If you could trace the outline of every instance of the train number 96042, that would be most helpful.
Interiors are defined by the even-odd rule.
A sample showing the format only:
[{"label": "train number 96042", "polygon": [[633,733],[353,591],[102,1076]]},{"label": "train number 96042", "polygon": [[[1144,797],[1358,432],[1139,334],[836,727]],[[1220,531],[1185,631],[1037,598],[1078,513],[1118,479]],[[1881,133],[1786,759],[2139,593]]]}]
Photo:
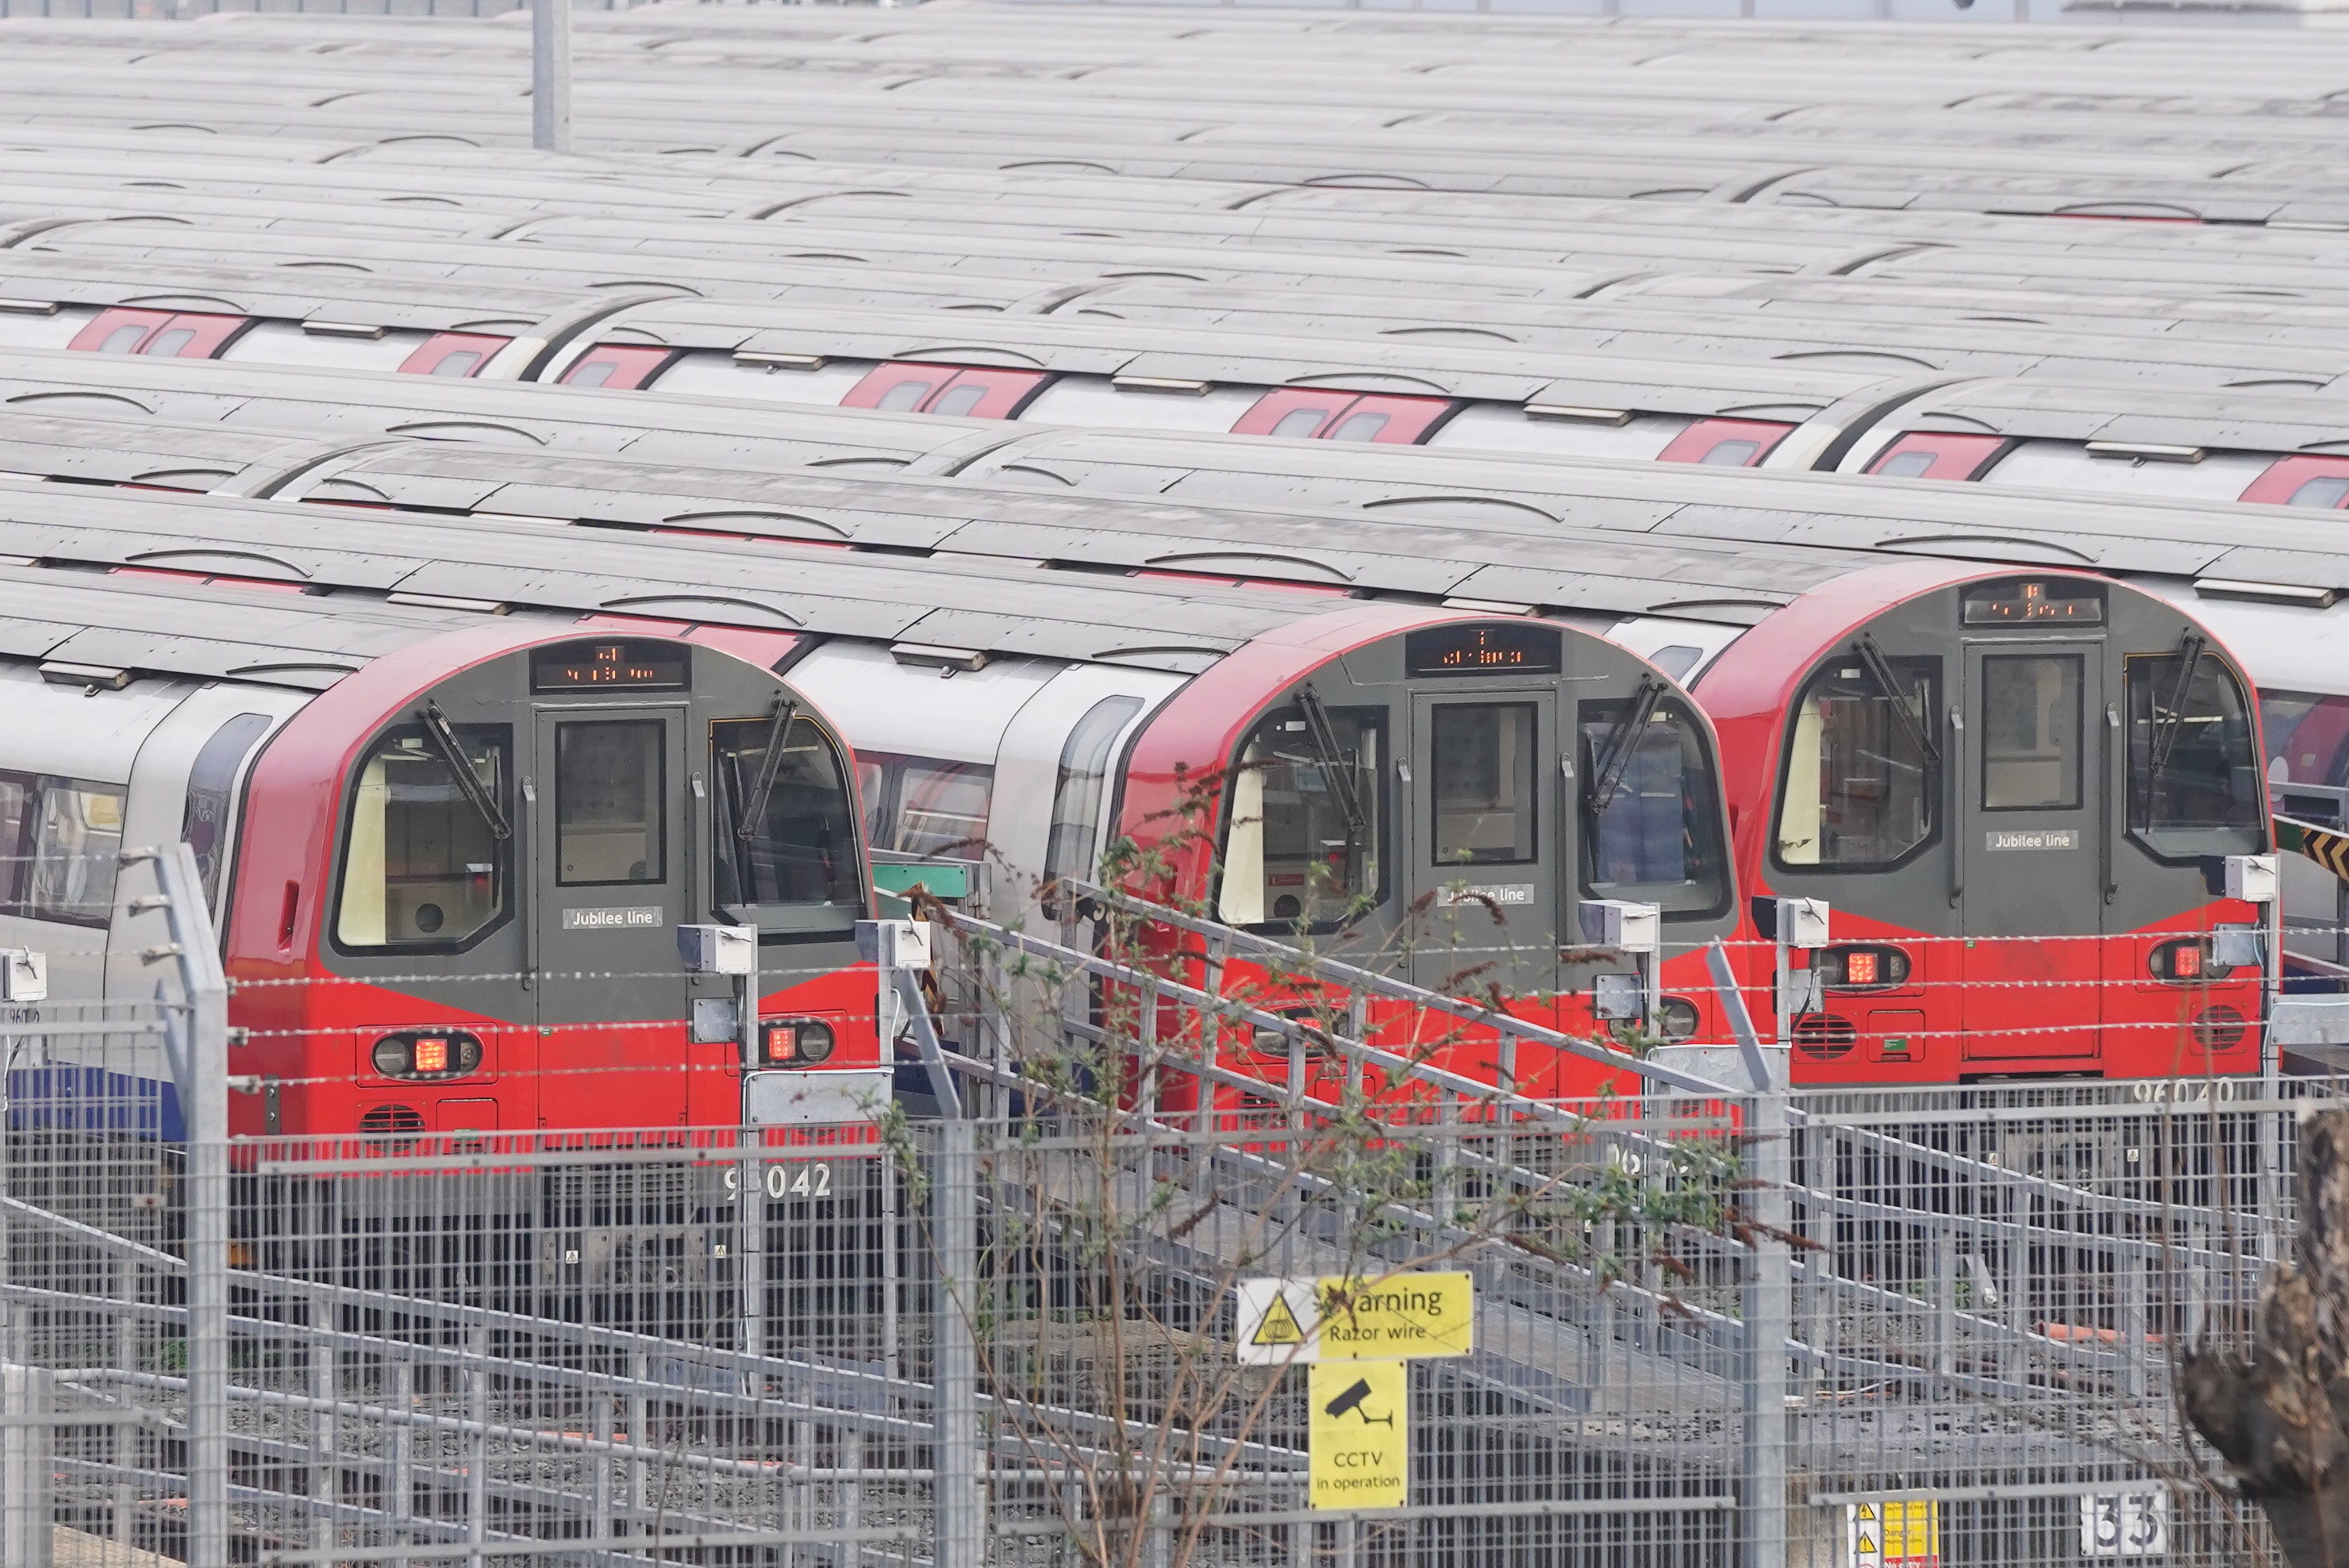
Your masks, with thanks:
[{"label": "train number 96042", "polygon": [[[833,1196],[833,1172],[831,1163],[803,1161],[766,1164],[762,1184],[770,1200],[788,1200],[822,1201]],[[730,1201],[739,1195],[742,1181],[741,1168],[730,1165],[725,1168],[725,1188]]]}]

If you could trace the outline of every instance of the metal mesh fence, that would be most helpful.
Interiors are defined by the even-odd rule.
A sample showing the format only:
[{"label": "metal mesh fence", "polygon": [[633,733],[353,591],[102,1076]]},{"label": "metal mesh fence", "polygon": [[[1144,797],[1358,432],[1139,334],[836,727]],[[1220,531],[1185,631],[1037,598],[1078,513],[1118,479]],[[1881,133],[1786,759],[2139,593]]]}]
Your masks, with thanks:
[{"label": "metal mesh fence", "polygon": [[[2289,1246],[2296,1121],[2340,1088],[2329,1078],[2011,1083],[1937,1089],[1732,1090],[1687,1080],[1576,1102],[1508,1095],[1434,1062],[1379,1056],[1329,1006],[1293,1018],[1081,949],[962,922],[926,975],[885,970],[883,999],[927,1090],[828,1128],[385,1133],[227,1144],[224,1180],[207,1187],[174,1084],[188,1007],[17,1009],[0,1033],[8,1061],[0,1222],[0,1552],[17,1563],[467,1562],[1027,1564],[1872,1568],[1878,1564],[2258,1563],[2272,1558],[2262,1523],[2178,1417],[2174,1380],[2186,1350],[2240,1347],[2263,1273]],[[1473,1333],[1449,1355],[1350,1352],[1366,1319],[1452,1275],[1473,1294]],[[1390,1507],[1350,1507],[1342,1455],[1401,1467]],[[1237,1030],[1283,1071],[1253,1077],[1195,1054]],[[204,1409],[219,1409],[221,1511],[203,1510]],[[1276,1332],[1265,1304],[1295,1287],[1319,1317]],[[225,1303],[207,1360],[202,1301]]]}]

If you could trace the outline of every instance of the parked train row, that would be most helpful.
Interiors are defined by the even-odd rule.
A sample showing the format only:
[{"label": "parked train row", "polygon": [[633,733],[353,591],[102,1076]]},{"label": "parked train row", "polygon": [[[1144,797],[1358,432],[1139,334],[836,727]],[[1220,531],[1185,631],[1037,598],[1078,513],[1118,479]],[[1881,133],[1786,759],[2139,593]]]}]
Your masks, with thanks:
[{"label": "parked train row", "polygon": [[[226,592],[391,593],[493,614],[559,611],[657,635],[668,616],[795,631],[788,679],[835,721],[859,758],[867,840],[883,856],[960,861],[988,845],[1008,875],[999,913],[1123,835],[1148,842],[1187,777],[1230,769],[1214,840],[1178,862],[1176,892],[1257,930],[1336,932],[1374,949],[1413,935],[1413,979],[1435,986],[1498,979],[1546,1021],[1588,1030],[1605,964],[1559,962],[1557,942],[1596,898],[1660,904],[1668,947],[1652,1007],[1669,1036],[1719,1029],[1694,947],[1752,927],[1753,899],[1771,892],[1826,898],[1837,911],[1838,984],[1797,1030],[1800,1071],[1817,1081],[1938,1081],[2018,1073],[2253,1071],[2263,973],[2244,956],[2264,910],[2209,892],[2207,865],[2267,849],[2266,797],[2247,680],[2199,616],[2150,593],[2081,575],[1883,557],[1850,548],[1624,526],[1656,509],[1637,494],[1584,494],[1568,521],[1426,473],[1439,460],[1400,453],[1416,504],[1359,509],[1345,521],[1176,500],[1114,500],[1117,438],[1101,436],[1082,502],[959,481],[749,475],[424,444],[304,451],[283,440],[226,489],[274,491],[272,503],[54,485],[8,491],[0,552],[57,565],[198,577]],[[1049,609],[1160,586],[1247,596],[1297,628],[1222,654],[1159,611],[1123,605],[1102,621],[1153,628],[1114,640],[1091,618],[1067,650],[1098,669],[1051,675],[1052,703],[1037,695]],[[950,575],[993,564],[974,592],[990,604],[875,645],[843,639],[824,602],[833,580],[897,593],[919,554]],[[222,431],[24,416],[0,433],[11,466],[56,453],[178,450],[180,463],[229,462]],[[1257,452],[1319,461],[1313,448],[1160,437],[1153,459],[1186,458],[1232,488]],[[1465,878],[1475,918],[1417,931],[1411,908]],[[1797,507],[1851,487],[1787,478],[1785,513],[1755,531],[1799,539]],[[1587,1089],[1592,1078],[1568,1061],[1525,1068],[1529,1088]],[[1689,475],[1755,507],[1758,478]],[[362,504],[323,537],[314,504]],[[1332,508],[1348,478],[1330,473],[1305,501]],[[1757,1004],[1768,1000],[1766,961],[1748,953]],[[1071,789],[1095,812],[1071,827]],[[500,950],[492,973],[528,972]],[[1277,489],[1313,477],[1272,468]]]},{"label": "parked train row", "polygon": [[[2349,309],[2318,234],[2323,143],[2289,113],[2117,111],[2034,100],[2077,61],[1961,63],[1880,34],[1866,48],[1985,96],[1929,115],[1729,93],[1720,38],[1693,26],[1566,124],[1506,54],[1413,77],[1417,38],[1369,31],[1273,110],[1244,113],[1253,74],[1315,42],[1253,18],[1132,65],[1135,32],[1025,17],[1000,37],[929,20],[867,37],[826,19],[597,23],[604,58],[659,62],[605,134],[667,159],[577,167],[396,138],[422,115],[494,144],[497,36],[308,23],[36,37],[0,218],[0,553],[24,603],[72,587],[4,653],[44,721],[6,736],[23,864],[9,936],[82,957],[78,985],[122,985],[141,937],[43,890],[98,877],[110,820],[209,836],[252,1071],[277,1087],[239,1112],[255,1131],[719,1119],[746,1067],[784,1072],[834,1106],[886,1068],[843,934],[879,874],[1041,918],[1040,890],[1188,808],[1206,819],[1147,891],[1200,900],[1229,923],[1394,952],[1421,985],[1503,988],[1517,1009],[1580,1035],[1718,1034],[1699,949],[1737,937],[1755,1011],[1776,1006],[1764,923],[1777,895],[1826,899],[1835,933],[1792,1024],[1797,1076],[1822,1083],[2253,1072],[2263,1065],[2271,801],[2333,817],[2349,797],[2349,682],[2331,647],[2349,554],[2307,511],[2349,502],[2332,387],[2349,361]],[[755,922],[768,985],[757,1062],[693,1040],[667,927],[698,917]],[[2340,884],[2302,863],[2285,890],[2302,982],[2349,975]],[[2318,93],[2323,66],[2230,42],[2222,59],[2143,50],[2137,90],[2268,68],[2275,92]],[[773,71],[821,62],[833,82],[722,158],[676,150],[678,128],[771,114]],[[2064,222],[1975,211],[2152,218],[2153,187],[2258,205],[2260,226]],[[1653,973],[1581,944],[1586,911],[1656,904],[1665,936]],[[1519,1064],[1518,1088],[1580,1093],[1605,1071],[1570,1057]],[[1916,149],[1959,119],[1992,134],[1926,170]],[[2188,179],[2171,149],[2128,146],[2154,120],[2210,153]],[[1537,48],[1621,32],[1505,25]],[[139,118],[91,93],[138,77]]]}]

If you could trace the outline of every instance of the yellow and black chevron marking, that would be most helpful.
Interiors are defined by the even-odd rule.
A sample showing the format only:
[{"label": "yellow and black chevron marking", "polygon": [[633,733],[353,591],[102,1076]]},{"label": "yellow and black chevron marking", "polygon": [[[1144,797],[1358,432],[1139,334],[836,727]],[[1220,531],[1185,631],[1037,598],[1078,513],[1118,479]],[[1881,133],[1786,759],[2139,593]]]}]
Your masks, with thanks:
[{"label": "yellow and black chevron marking", "polygon": [[2278,815],[2274,820],[2278,845],[2281,850],[2300,853],[2332,871],[2339,879],[2349,882],[2349,834]]}]

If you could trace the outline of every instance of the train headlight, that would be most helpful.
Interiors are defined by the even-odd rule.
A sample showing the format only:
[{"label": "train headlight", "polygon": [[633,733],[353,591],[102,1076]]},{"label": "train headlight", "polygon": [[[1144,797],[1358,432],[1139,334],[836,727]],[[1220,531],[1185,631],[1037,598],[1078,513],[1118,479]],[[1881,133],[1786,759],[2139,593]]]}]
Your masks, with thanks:
[{"label": "train headlight", "polygon": [[1845,945],[1821,949],[1813,955],[1812,967],[1825,987],[1841,990],[1870,990],[1893,988],[1907,982],[1910,969],[1909,958],[1902,949],[1887,945]]},{"label": "train headlight", "polygon": [[1658,1032],[1666,1042],[1678,1043],[1692,1038],[1699,1031],[1701,1021],[1699,1010],[1693,1002],[1684,997],[1667,995],[1661,999],[1656,1014]]},{"label": "train headlight", "polygon": [[2227,978],[2237,965],[2230,962],[2221,962],[2210,937],[2196,936],[2162,941],[2152,949],[2148,961],[2149,971],[2156,979],[2185,984]]},{"label": "train headlight", "polygon": [[816,1019],[767,1019],[761,1022],[761,1065],[767,1067],[801,1067],[817,1064],[828,1059],[835,1048],[836,1037],[830,1025]]},{"label": "train headlight", "polygon": [[461,1077],[480,1069],[484,1051],[479,1037],[464,1030],[405,1030],[378,1039],[369,1056],[374,1070],[382,1077],[410,1079],[436,1079]]}]

